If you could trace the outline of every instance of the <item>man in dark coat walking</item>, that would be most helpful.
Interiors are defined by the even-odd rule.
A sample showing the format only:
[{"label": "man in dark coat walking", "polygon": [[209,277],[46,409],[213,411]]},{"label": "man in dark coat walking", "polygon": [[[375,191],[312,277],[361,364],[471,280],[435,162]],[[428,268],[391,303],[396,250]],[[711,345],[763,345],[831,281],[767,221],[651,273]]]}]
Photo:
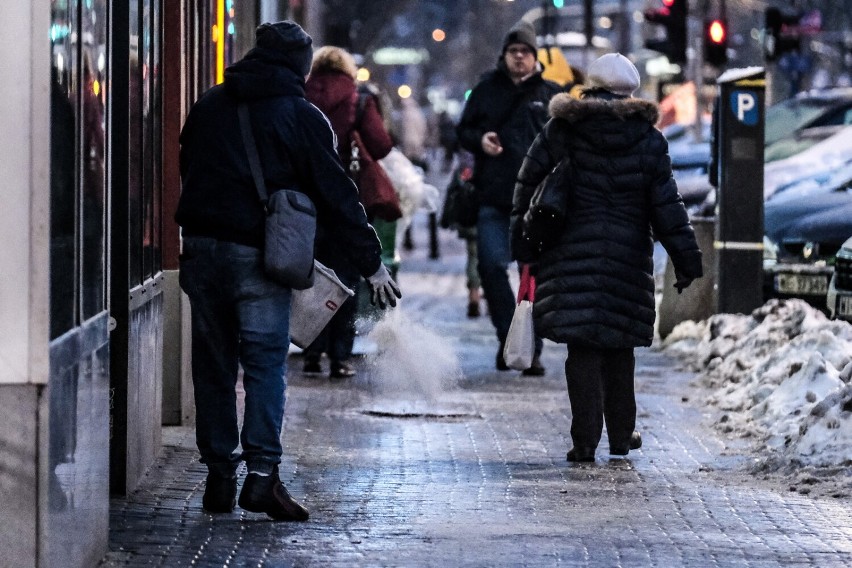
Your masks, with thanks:
[{"label": "man in dark coat walking", "polygon": [[[630,97],[639,86],[639,75],[634,65],[621,54],[607,54],[589,65],[589,87],[580,101],[562,93],[551,100],[550,111],[553,117],[531,147],[519,175],[512,215],[512,255],[520,262],[538,262],[536,299],[533,310],[536,330],[542,336],[569,346],[565,368],[572,414],[571,434],[574,446],[568,454],[568,461],[593,461],[605,418],[611,455],[622,456],[641,445],[641,437],[635,432],[634,347],[651,345],[654,336],[655,296],[652,255],[655,238],[661,242],[673,262],[679,292],[703,274],[700,250],[672,174],[666,139],[654,126],[659,116],[656,104]],[[559,185],[568,195],[568,215],[556,243],[538,255],[524,236],[523,221],[535,188],[562,160],[567,160]]]},{"label": "man in dark coat walking", "polygon": [[[509,223],[515,180],[528,148],[547,121],[547,105],[552,96],[561,90],[557,84],[543,79],[541,66],[537,63],[537,42],[534,28],[529,22],[521,21],[512,28],[504,38],[502,52],[496,68],[485,75],[472,91],[457,128],[460,146],[474,154],[475,162],[473,182],[476,186],[480,204],[477,226],[478,267],[490,316],[499,341],[496,363],[498,370],[508,370],[502,354],[515,306],[515,298],[509,282],[507,267],[511,260]],[[535,355],[532,367],[523,372],[527,375],[543,375],[545,371],[540,362],[541,340],[537,338]]]},{"label": "man in dark coat walking", "polygon": [[[291,290],[266,276],[263,263],[265,212],[254,185],[238,119],[238,102],[246,102],[268,192],[286,188],[305,192],[316,205],[319,224],[336,237],[372,288],[374,303],[395,305],[399,291],[380,259],[381,246],[336,151],[334,135],[326,117],[305,99],[304,88],[312,57],[312,39],[297,24],[287,21],[257,27],[255,48],[225,72],[225,83],[209,89],[192,107],[182,131],[180,162],[183,187],[175,219],[182,226],[183,248],[180,264],[180,285],[190,299],[192,316],[192,370],[196,410],[196,437],[201,460],[209,468],[202,506],[211,513],[231,513],[236,503],[238,464],[245,460],[248,471],[239,499],[241,509],[265,513],[276,520],[306,521],[309,512],[289,495],[277,475],[282,452],[281,437],[286,386],[285,364],[289,346],[289,321]],[[244,372],[245,408],[242,431],[238,428],[236,384],[240,366]]]}]

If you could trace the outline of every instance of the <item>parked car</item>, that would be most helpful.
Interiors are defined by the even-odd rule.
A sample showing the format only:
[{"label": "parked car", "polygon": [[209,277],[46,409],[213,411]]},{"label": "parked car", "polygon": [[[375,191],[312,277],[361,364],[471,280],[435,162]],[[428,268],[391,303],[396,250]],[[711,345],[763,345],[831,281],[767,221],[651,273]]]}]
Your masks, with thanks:
[{"label": "parked car", "polygon": [[847,187],[843,187],[834,192],[766,203],[765,207],[764,268],[764,298],[802,298],[819,309],[826,310],[826,296],[831,278],[834,272],[835,258],[844,241],[852,234],[852,191]]},{"label": "parked car", "polygon": [[802,92],[795,96],[768,107],[766,111],[765,132],[765,162],[768,163],[792,156],[835,134],[845,126],[852,125],[852,88],[846,87]]},{"label": "parked car", "polygon": [[834,272],[831,279],[826,299],[827,308],[832,317],[852,322],[852,236],[845,241],[836,255]]},{"label": "parked car", "polygon": [[766,164],[764,170],[764,198],[768,200],[783,196],[785,197],[808,192],[812,189],[818,192],[836,187],[841,181],[835,181],[835,177],[846,175],[842,172],[852,166],[852,125],[844,127],[832,136],[791,157]]}]

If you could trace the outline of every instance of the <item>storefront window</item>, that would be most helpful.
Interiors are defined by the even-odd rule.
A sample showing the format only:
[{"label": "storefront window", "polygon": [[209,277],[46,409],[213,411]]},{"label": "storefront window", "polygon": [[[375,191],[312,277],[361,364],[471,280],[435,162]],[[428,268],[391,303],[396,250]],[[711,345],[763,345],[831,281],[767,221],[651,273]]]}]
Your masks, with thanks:
[{"label": "storefront window", "polygon": [[106,169],[105,104],[107,87],[106,50],[107,4],[105,0],[57,0],[52,3],[51,22],[49,33],[51,56],[51,217],[50,240],[50,292],[51,338],[57,337],[104,310],[106,305],[105,282],[105,255]]},{"label": "storefront window", "polygon": [[81,89],[82,95],[80,108],[82,133],[81,170],[82,206],[82,315],[84,320],[94,316],[104,310],[106,305],[105,275],[106,179],[106,144],[105,127],[106,121],[105,104],[108,89],[107,58],[107,27],[108,17],[106,0],[87,0],[83,3],[81,23],[83,42],[81,46]]},{"label": "storefront window", "polygon": [[161,136],[160,33],[160,3],[156,0],[142,0],[131,3],[130,18],[130,124],[129,198],[130,286],[141,284],[161,270],[160,252],[162,195],[161,182]]}]

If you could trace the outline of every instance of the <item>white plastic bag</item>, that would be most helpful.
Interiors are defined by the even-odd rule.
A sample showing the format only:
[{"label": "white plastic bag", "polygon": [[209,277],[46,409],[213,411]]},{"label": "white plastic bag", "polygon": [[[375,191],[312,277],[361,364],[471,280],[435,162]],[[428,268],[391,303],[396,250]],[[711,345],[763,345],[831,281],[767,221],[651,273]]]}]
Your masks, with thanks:
[{"label": "white plastic bag", "polygon": [[528,300],[523,300],[516,306],[510,326],[504,348],[503,355],[506,364],[509,368],[517,370],[524,370],[531,367],[534,355],[535,343],[532,308],[533,304]]},{"label": "white plastic bag", "polygon": [[380,165],[385,169],[398,194],[403,217],[399,226],[405,227],[409,224],[415,212],[419,209],[423,209],[427,211],[436,211],[439,205],[440,195],[439,189],[425,182],[425,176],[423,170],[415,165],[397,148],[393,148],[387,156],[379,161]]}]

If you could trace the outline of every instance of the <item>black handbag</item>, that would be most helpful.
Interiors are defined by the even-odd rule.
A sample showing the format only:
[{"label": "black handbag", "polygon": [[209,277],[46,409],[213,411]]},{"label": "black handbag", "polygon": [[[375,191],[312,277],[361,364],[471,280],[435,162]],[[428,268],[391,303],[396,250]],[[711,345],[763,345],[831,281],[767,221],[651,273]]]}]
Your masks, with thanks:
[{"label": "black handbag", "polygon": [[473,183],[461,179],[458,174],[455,174],[447,189],[439,223],[442,228],[469,228],[475,226],[478,218],[479,204],[477,192]]},{"label": "black handbag", "polygon": [[248,106],[241,102],[238,106],[238,113],[243,140],[248,156],[251,172],[258,195],[266,213],[265,234],[264,266],[268,276],[280,284],[296,290],[308,289],[314,284],[314,246],[317,214],[314,204],[307,195],[297,190],[281,189],[274,192],[270,196],[266,190],[260,161],[250,123]]},{"label": "black handbag", "polygon": [[540,252],[549,248],[558,240],[564,229],[568,206],[570,187],[569,171],[570,165],[570,160],[566,155],[556,166],[541,182],[536,188],[531,198],[529,207],[523,218],[522,234],[534,249]]}]

